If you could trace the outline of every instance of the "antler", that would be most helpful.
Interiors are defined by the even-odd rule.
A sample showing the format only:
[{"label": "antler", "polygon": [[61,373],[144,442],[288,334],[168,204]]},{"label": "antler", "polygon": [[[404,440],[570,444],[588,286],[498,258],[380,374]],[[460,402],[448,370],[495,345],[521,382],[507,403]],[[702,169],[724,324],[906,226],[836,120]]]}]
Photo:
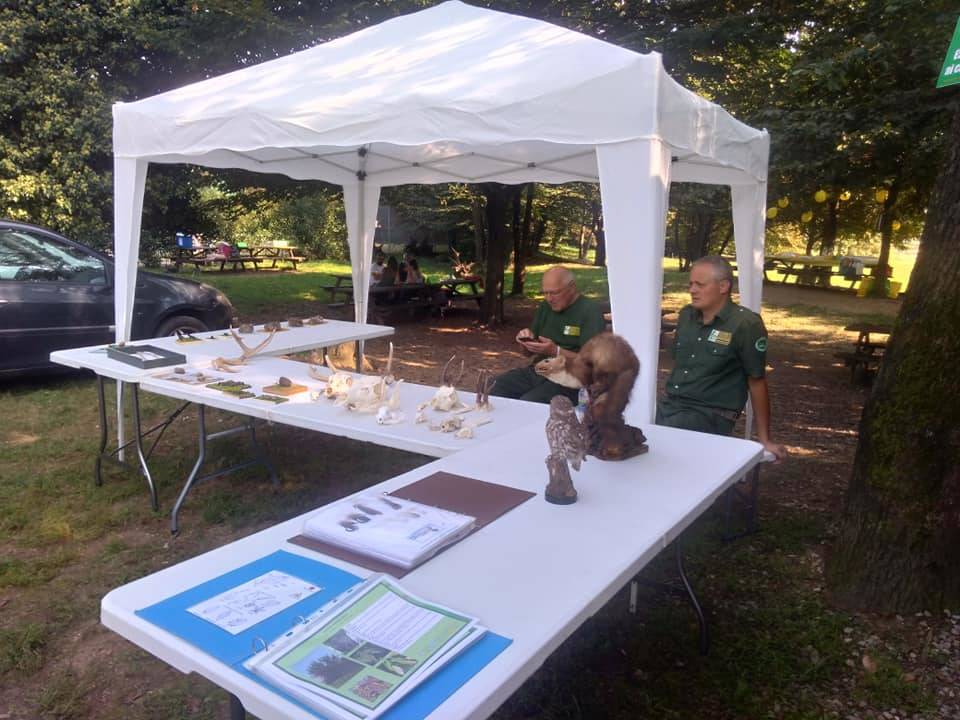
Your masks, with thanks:
[{"label": "antler", "polygon": [[476,407],[483,409],[489,407],[489,395],[495,383],[495,378],[487,369],[482,369],[479,373],[477,386],[476,401]]},{"label": "antler", "polygon": [[241,347],[243,360],[248,360],[264,349],[272,340],[277,331],[274,330],[270,331],[270,334],[258,345],[252,348],[246,345],[242,338],[237,333],[235,330],[231,329],[231,334],[235,340]]},{"label": "antler", "polygon": [[390,376],[392,372],[392,368],[394,352],[394,346],[391,340],[389,344],[389,352],[387,364],[385,373],[383,377]]},{"label": "antler", "polygon": [[447,375],[450,365],[455,359],[456,357],[455,353],[447,362],[444,367],[442,372],[441,381],[441,386],[456,386],[460,381],[465,369],[465,361],[462,360],[459,374],[454,382],[448,382]]}]

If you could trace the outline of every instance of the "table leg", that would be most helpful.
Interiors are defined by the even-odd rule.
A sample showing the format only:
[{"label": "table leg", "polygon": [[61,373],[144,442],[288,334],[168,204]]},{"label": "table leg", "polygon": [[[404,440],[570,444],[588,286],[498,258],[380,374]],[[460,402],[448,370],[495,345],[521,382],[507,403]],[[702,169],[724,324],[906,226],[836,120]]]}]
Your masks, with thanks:
[{"label": "table leg", "polygon": [[233,694],[229,694],[229,704],[230,720],[245,720],[247,716],[244,708],[239,698]]},{"label": "table leg", "polygon": [[700,651],[702,655],[707,655],[709,651],[709,630],[706,617],[701,607],[694,591],[686,575],[683,562],[683,557],[680,539],[679,536],[675,541],[675,552],[678,571],[681,581],[686,591],[692,606],[698,618],[700,646]]},{"label": "table leg", "polygon": [[138,458],[142,472],[147,482],[150,493],[152,510],[157,511],[159,508],[156,488],[149,469],[144,452],[142,443],[143,437],[141,425],[138,384],[134,383],[132,397],[135,441]]},{"label": "table leg", "polygon": [[274,487],[279,487],[279,478],[274,466],[265,452],[257,441],[255,425],[252,419],[249,422],[249,429],[251,441],[257,461],[269,470],[271,482]]},{"label": "table leg", "polygon": [[[725,495],[724,524],[724,532],[721,538],[723,542],[729,542],[758,532],[757,518],[760,464],[749,470],[749,488],[746,495],[738,492],[736,483],[728,488]],[[730,531],[733,499],[735,494],[740,496],[744,504],[745,528],[742,532],[734,533]]]},{"label": "table leg", "polygon": [[102,477],[101,473],[102,461],[104,457],[107,443],[107,422],[105,401],[104,380],[103,376],[97,374],[97,387],[99,411],[100,429],[100,442],[97,456],[95,464],[95,483],[98,487],[102,485]]},{"label": "table leg", "polygon": [[[279,478],[272,464],[257,442],[254,427],[254,422],[251,418],[246,425],[208,434],[206,430],[205,413],[205,406],[197,404],[198,412],[198,451],[197,458],[188,476],[171,513],[171,534],[176,535],[179,531],[178,516],[181,508],[192,487],[197,483],[232,473],[237,470],[254,465],[261,464],[268,468],[274,486],[279,485]],[[254,458],[205,475],[200,476],[200,471],[206,460],[207,445],[208,441],[236,434],[249,430],[254,448]]]},{"label": "table leg", "polygon": [[198,404],[198,455],[193,467],[180,493],[172,511],[171,518],[171,534],[178,534],[178,513],[205,460],[207,439],[205,421],[205,406]]},{"label": "table leg", "polygon": [[638,577],[631,581],[629,601],[629,609],[632,615],[636,613],[638,584],[642,582],[646,585],[670,591],[676,593],[685,593],[698,617],[700,653],[705,656],[709,651],[709,633],[708,622],[691,584],[687,578],[683,562],[681,540],[678,536],[674,542],[675,555],[678,573],[682,583],[682,589],[674,584],[649,580]]}]

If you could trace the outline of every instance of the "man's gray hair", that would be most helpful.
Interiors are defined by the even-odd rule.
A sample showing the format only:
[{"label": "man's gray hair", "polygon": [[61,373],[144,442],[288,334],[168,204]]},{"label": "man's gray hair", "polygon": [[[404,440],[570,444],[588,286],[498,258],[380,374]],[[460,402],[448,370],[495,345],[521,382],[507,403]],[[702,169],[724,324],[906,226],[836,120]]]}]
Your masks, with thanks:
[{"label": "man's gray hair", "polygon": [[731,291],[733,286],[733,271],[732,267],[728,261],[719,255],[709,255],[700,258],[693,263],[693,266],[704,265],[709,266],[712,270],[713,277],[717,281],[727,281],[730,285]]}]

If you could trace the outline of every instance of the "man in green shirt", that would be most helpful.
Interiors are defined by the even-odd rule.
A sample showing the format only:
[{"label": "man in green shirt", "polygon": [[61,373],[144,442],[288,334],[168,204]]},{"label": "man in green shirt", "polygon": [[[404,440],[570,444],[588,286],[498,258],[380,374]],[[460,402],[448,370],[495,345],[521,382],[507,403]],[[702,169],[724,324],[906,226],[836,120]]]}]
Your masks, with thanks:
[{"label": "man in green shirt", "polygon": [[536,373],[533,366],[541,360],[559,355],[574,356],[590,338],[606,329],[602,312],[597,304],[578,293],[572,271],[557,265],[543,274],[542,287],[545,299],[538,308],[530,328],[524,328],[517,333],[516,340],[526,351],[534,355],[530,365],[506,372],[496,379],[491,395],[544,403],[548,403],[554,395],[565,394],[577,405],[578,391],[557,384]]},{"label": "man in green shirt", "polygon": [[732,302],[730,298],[733,275],[729,262],[718,256],[707,256],[696,261],[691,267],[689,287],[692,301],[680,311],[673,351],[675,366],[666,383],[666,394],[658,404],[656,422],[661,425],[729,436],[749,396],[753,407],[758,439],[780,461],[786,454],[785,448],[771,440],[769,395],[765,375],[767,336],[761,316]]}]

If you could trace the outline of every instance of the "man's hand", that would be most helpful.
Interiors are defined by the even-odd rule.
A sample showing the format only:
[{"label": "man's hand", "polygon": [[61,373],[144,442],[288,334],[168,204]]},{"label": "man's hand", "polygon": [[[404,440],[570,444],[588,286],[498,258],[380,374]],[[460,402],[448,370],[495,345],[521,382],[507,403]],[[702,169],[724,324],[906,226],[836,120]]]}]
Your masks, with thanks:
[{"label": "man's hand", "polygon": [[517,334],[515,338],[516,341],[522,344],[523,339],[533,339],[534,337],[531,331],[527,328],[522,328]]},{"label": "man's hand", "polygon": [[536,355],[542,355],[550,357],[557,355],[558,347],[553,341],[546,338],[541,338],[538,340],[533,340],[522,343],[524,348]]},{"label": "man's hand", "polygon": [[774,442],[770,440],[762,441],[761,442],[765,450],[775,456],[774,464],[780,464],[788,455],[786,448],[782,445]]}]

